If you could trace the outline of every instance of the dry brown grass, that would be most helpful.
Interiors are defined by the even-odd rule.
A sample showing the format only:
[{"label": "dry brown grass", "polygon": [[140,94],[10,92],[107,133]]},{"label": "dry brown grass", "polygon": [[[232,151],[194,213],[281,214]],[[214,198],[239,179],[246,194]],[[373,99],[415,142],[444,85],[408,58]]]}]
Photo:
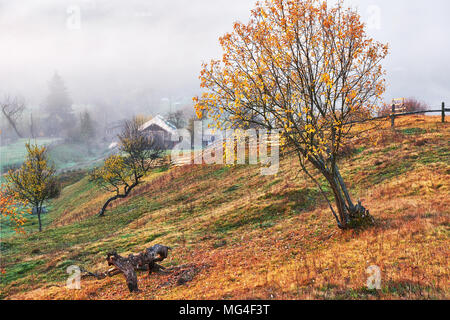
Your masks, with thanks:
[{"label": "dry brown grass", "polygon": [[[257,168],[229,168],[227,172],[217,175],[221,168],[214,166],[191,166],[176,168],[153,178],[152,182],[141,186],[133,196],[163,203],[162,207],[145,214],[111,236],[84,249],[89,250],[121,235],[130,234],[129,241],[141,243],[123,254],[140,250],[149,244],[141,241],[156,232],[166,232],[156,240],[174,247],[167,264],[188,263],[203,267],[191,282],[183,285],[169,284],[169,276],[139,274],[139,283],[142,293],[129,294],[122,276],[103,280],[82,280],[82,291],[67,290],[62,282],[39,286],[34,290],[24,286],[7,297],[13,299],[357,299],[449,299],[449,197],[450,165],[448,156],[432,152],[449,152],[450,131],[448,124],[440,124],[437,117],[409,117],[396,120],[398,132],[385,131],[376,145],[366,146],[361,152],[348,156],[341,165],[355,198],[360,198],[376,219],[376,226],[365,230],[344,232],[337,229],[331,215],[324,202],[317,197],[312,206],[301,207],[309,195],[297,192],[314,188],[313,184],[302,177],[296,177],[297,165],[293,158],[283,159],[280,173],[274,177],[260,177]],[[382,290],[372,291],[366,289],[367,267],[375,265],[381,269]],[[55,260],[65,260],[61,251],[51,257]],[[409,134],[411,128],[420,129],[420,133]],[[86,210],[94,205],[98,199],[92,199]],[[73,222],[72,218],[60,217],[67,223]],[[94,267],[105,268],[104,262],[100,262]],[[123,205],[132,200],[128,199],[116,205]],[[267,220],[258,220],[259,215]]]}]

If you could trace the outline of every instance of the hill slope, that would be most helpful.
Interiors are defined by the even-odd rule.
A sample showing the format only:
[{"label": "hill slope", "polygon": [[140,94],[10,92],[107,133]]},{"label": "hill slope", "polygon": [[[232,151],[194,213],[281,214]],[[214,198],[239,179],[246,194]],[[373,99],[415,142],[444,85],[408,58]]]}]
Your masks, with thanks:
[{"label": "hill slope", "polygon": [[[278,176],[261,176],[258,167],[189,166],[154,172],[130,198],[114,204],[103,219],[94,216],[106,195],[97,189],[85,178],[65,188],[61,197],[55,201],[47,218],[44,232],[6,238],[1,243],[2,267],[6,269],[1,281],[2,298],[11,299],[174,299],[292,299],[345,298],[422,299],[449,298],[449,237],[450,125],[442,124],[434,117],[409,117],[398,121],[397,133],[387,133],[377,146],[354,145],[339,165],[355,199],[360,199],[376,218],[377,226],[359,232],[338,230],[325,202],[314,185],[301,174],[294,158],[283,158]],[[174,247],[163,266],[184,265],[192,280],[182,285],[176,284],[176,275],[138,274],[141,293],[130,294],[122,276],[100,280],[82,279],[82,290],[65,289],[66,267],[76,264],[90,270],[106,270],[105,253],[114,248],[122,255],[138,252],[156,242]],[[367,268],[375,264],[381,269],[382,291],[366,290]]]}]

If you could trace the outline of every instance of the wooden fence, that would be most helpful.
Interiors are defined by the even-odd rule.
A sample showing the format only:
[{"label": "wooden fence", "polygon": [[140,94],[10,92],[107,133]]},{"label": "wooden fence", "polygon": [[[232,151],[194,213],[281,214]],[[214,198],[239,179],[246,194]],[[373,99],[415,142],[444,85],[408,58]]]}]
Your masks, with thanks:
[{"label": "wooden fence", "polygon": [[396,113],[396,109],[394,103],[392,106],[392,112],[389,116],[391,119],[391,127],[395,127],[395,118],[397,117],[411,115],[417,115],[429,113],[441,113],[441,119],[442,123],[445,123],[445,114],[446,112],[450,112],[450,108],[445,108],[445,102],[442,102],[441,109],[439,110],[432,110],[420,111],[410,112]]},{"label": "wooden fence", "polygon": [[[376,117],[368,119],[349,122],[345,125],[350,125],[354,124],[363,123],[371,121],[387,119],[391,118],[391,127],[394,128],[395,126],[395,118],[403,116],[414,115],[422,115],[428,113],[441,113],[441,119],[442,123],[445,123],[445,113],[450,112],[450,108],[445,108],[445,104],[443,101],[442,104],[441,109],[435,110],[418,111],[412,112],[407,112],[397,113],[395,104],[392,105],[392,113],[389,115]],[[196,152],[190,152],[182,158],[178,158],[177,161],[172,161],[171,164],[175,166],[180,166],[203,162],[203,154],[207,152],[211,152],[217,145],[219,142],[220,144],[224,141],[217,141],[203,150],[200,150]]]}]

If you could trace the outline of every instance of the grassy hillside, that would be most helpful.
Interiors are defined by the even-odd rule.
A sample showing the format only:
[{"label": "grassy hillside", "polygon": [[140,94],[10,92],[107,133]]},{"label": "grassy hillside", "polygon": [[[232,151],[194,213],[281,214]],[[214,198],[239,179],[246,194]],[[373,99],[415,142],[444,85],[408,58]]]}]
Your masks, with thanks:
[{"label": "grassy hillside", "polygon": [[[94,216],[107,196],[85,178],[65,188],[60,198],[52,203],[52,211],[46,216],[43,233],[37,233],[28,226],[28,234],[3,238],[0,249],[2,260],[1,297],[8,299],[283,299],[449,299],[449,236],[450,126],[433,117],[410,117],[398,121],[397,132],[386,131],[379,144],[366,146],[356,140],[339,165],[355,199],[360,199],[376,219],[376,226],[360,231],[340,231],[316,187],[301,173],[294,158],[283,158],[278,176],[261,176],[257,166],[189,166],[156,171],[127,199],[115,203],[104,218]],[[194,279],[182,285],[176,284],[176,275],[138,274],[140,293],[130,294],[121,275],[102,280],[82,279],[82,290],[65,289],[66,268],[71,265],[78,265],[92,271],[106,270],[105,253],[114,248],[122,255],[138,252],[157,242],[174,247],[163,266],[184,265]],[[367,268],[372,265],[380,266],[382,275],[382,291],[366,290]]]}]

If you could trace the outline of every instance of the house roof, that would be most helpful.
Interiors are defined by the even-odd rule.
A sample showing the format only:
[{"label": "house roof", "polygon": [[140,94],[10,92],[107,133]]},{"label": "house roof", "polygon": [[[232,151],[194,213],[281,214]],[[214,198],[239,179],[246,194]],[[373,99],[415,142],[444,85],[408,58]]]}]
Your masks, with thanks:
[{"label": "house roof", "polygon": [[158,115],[153,118],[145,123],[140,127],[141,132],[142,131],[147,129],[153,125],[156,125],[160,127],[171,134],[175,134],[177,133],[177,129],[173,124],[166,120],[162,117],[162,116]]}]

